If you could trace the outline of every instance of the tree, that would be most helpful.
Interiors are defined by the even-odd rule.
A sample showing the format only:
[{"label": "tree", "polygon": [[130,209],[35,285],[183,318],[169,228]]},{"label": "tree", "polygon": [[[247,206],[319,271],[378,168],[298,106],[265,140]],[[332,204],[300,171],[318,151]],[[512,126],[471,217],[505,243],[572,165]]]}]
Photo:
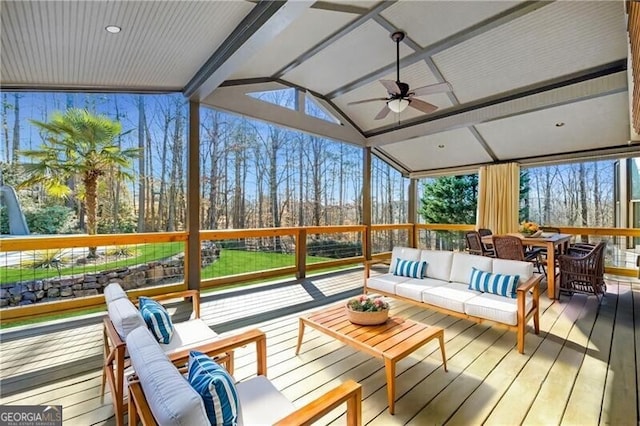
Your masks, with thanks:
[{"label": "tree", "polygon": [[477,199],[478,187],[478,175],[474,175],[441,177],[425,184],[421,201],[420,213],[427,223],[471,224],[476,222]]},{"label": "tree", "polygon": [[[97,233],[97,187],[99,179],[108,171],[115,168],[119,179],[132,178],[127,169],[131,168],[131,161],[140,154],[139,148],[121,149],[113,142],[121,132],[121,124],[103,115],[94,115],[86,110],[72,108],[63,113],[54,113],[50,123],[31,120],[33,124],[40,128],[45,134],[44,141],[39,150],[22,151],[19,153],[36,161],[24,166],[28,177],[19,187],[25,187],[41,183],[47,192],[54,196],[64,197],[70,194],[71,190],[67,184],[70,177],[79,176],[83,184],[84,190],[83,204],[87,215],[86,231],[90,236]],[[96,247],[90,247],[88,257],[92,258],[96,257]]]}]

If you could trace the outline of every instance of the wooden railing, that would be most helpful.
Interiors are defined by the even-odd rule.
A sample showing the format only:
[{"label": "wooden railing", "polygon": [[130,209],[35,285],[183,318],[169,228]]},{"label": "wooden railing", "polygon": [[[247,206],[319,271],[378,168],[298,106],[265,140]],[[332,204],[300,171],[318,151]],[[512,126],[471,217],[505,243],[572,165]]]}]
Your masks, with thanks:
[{"label": "wooden railing", "polygon": [[[266,252],[281,253],[280,264],[256,264],[253,271],[245,265],[235,273],[230,268],[216,273],[218,265],[203,268],[200,289],[210,289],[285,276],[303,278],[308,271],[362,264],[365,259],[367,226],[355,225],[351,226],[304,227],[232,230],[206,230],[200,232],[200,241],[205,242],[212,241],[223,249],[220,265],[236,250],[243,253],[250,262]],[[180,251],[184,253],[186,266],[188,233],[184,232],[127,234],[87,236],[86,235],[13,237],[0,239],[0,254],[4,256],[0,266],[1,277],[7,277],[6,269],[13,268],[6,259],[12,256],[27,257],[36,250],[79,249],[110,246],[118,247],[131,245],[141,247],[145,245],[161,247],[167,243],[180,243]],[[400,245],[435,249],[464,250],[464,231],[475,229],[475,225],[461,224],[391,224],[387,225],[372,225],[370,239],[372,258],[389,257],[391,248]],[[592,241],[602,239],[608,240],[608,261],[606,272],[618,275],[635,276],[639,273],[635,263],[640,253],[636,250],[626,248],[631,238],[640,238],[640,229],[560,227],[561,232],[574,235],[578,242],[586,235]],[[101,294],[53,302],[0,309],[0,324],[19,319],[101,307],[104,301]],[[185,267],[184,275],[180,274],[176,281],[161,285],[136,289],[129,291],[132,296],[153,295],[186,289],[190,271]],[[349,253],[337,251],[330,256],[314,254],[312,245],[320,248],[321,254],[329,250],[321,244],[328,241],[348,247]],[[619,253],[626,253],[624,263],[617,257]],[[87,266],[77,268],[81,273]]]}]

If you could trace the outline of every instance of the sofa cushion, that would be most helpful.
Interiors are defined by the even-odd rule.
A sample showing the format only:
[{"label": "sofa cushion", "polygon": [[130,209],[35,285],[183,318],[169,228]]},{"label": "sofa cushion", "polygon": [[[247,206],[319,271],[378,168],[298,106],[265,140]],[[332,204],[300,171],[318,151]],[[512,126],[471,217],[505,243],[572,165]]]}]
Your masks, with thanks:
[{"label": "sofa cushion", "polygon": [[430,278],[425,278],[423,279],[411,279],[405,282],[397,284],[395,287],[395,293],[396,295],[412,299],[422,303],[422,292],[426,289],[446,285],[447,282]]},{"label": "sofa cushion", "polygon": [[492,270],[494,273],[512,275],[520,275],[520,282],[524,282],[533,276],[534,266],[532,262],[528,262],[513,260],[501,259],[493,259],[493,265]]},{"label": "sofa cushion", "polygon": [[147,297],[140,297],[139,300],[140,312],[150,330],[159,342],[166,344],[170,342],[173,334],[173,326],[170,315],[162,305],[156,301]]},{"label": "sofa cushion", "polygon": [[[517,299],[508,298],[488,293],[483,293],[466,301],[464,305],[464,312],[469,315],[486,319],[514,326],[517,325]],[[531,295],[525,291],[525,312],[528,312],[532,307],[533,300]]]},{"label": "sofa cushion", "polygon": [[173,336],[171,340],[168,344],[160,344],[165,353],[169,354],[186,348],[190,348],[210,342],[217,339],[218,335],[201,319],[191,319],[191,320],[173,323]]},{"label": "sofa cushion", "polygon": [[125,340],[128,334],[135,329],[141,326],[146,326],[145,322],[138,310],[128,298],[120,298],[112,301],[107,307],[109,317],[114,327],[121,339]]},{"label": "sofa cushion", "polygon": [[412,278],[421,279],[425,277],[427,266],[427,262],[418,260],[419,261],[415,261],[400,259],[396,259],[395,263],[396,265],[393,272],[394,275],[407,277]]},{"label": "sofa cushion", "polygon": [[281,394],[267,378],[263,376],[257,376],[240,382],[236,384],[238,394],[240,402],[240,412],[239,425],[271,425],[295,411],[295,406]]},{"label": "sofa cushion", "polygon": [[205,354],[197,351],[190,351],[188,365],[188,379],[190,384],[201,396],[211,425],[236,425],[238,416],[238,397],[234,381],[230,374],[222,367]]},{"label": "sofa cushion", "polygon": [[104,288],[104,295],[107,305],[114,300],[122,298],[128,298],[126,293],[119,284],[115,283],[111,283]]},{"label": "sofa cushion", "polygon": [[519,275],[511,275],[491,273],[472,268],[469,289],[479,291],[485,293],[491,293],[505,297],[516,298],[516,290],[519,283]]},{"label": "sofa cushion", "polygon": [[377,290],[383,291],[391,294],[395,294],[395,288],[397,284],[409,280],[409,278],[390,274],[384,274],[368,278],[367,283],[367,288]]},{"label": "sofa cushion", "polygon": [[428,288],[422,292],[422,298],[423,302],[461,313],[464,313],[464,303],[468,300],[483,293],[468,289],[468,284],[454,283],[450,283],[438,287]]},{"label": "sofa cushion", "polygon": [[426,261],[428,265],[426,273],[426,277],[433,278],[445,281],[449,281],[451,273],[451,269],[453,257],[453,251],[433,250],[422,250],[420,260]]},{"label": "sofa cushion", "polygon": [[392,261],[389,268],[388,272],[392,274],[394,272],[396,265],[396,260],[399,259],[416,261],[420,260],[421,250],[413,248],[397,246],[393,248],[391,256]]},{"label": "sofa cushion", "polygon": [[484,256],[472,255],[460,252],[454,252],[453,257],[451,271],[450,281],[469,285],[472,269],[474,267],[479,270],[488,272],[492,272],[492,258]]},{"label": "sofa cushion", "polygon": [[128,348],[132,365],[138,377],[146,399],[157,423],[163,425],[204,425],[209,424],[203,402],[200,396],[169,360],[145,325],[130,332],[126,342]]}]

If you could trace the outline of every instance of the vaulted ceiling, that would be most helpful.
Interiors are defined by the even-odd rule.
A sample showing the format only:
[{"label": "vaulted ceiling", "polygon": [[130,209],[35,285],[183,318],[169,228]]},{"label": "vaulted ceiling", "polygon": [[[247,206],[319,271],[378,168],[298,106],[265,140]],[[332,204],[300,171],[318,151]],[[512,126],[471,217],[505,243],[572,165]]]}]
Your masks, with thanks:
[{"label": "vaulted ceiling", "polygon": [[[370,146],[373,152],[410,177],[471,169],[483,164],[510,161],[532,164],[568,159],[632,155],[640,149],[630,127],[627,24],[624,1],[477,1],[318,1],[260,2],[246,1],[1,1],[1,23],[0,82],[2,89],[85,90],[152,92],[178,91],[203,104],[361,146]],[[419,97],[439,108],[429,115],[412,108],[375,120],[385,101],[350,104],[363,99],[387,97],[387,91],[378,80],[396,80],[396,46],[389,35],[401,29],[407,34],[400,44],[400,79],[412,88],[448,81],[452,91]],[[254,99],[248,93],[295,87],[300,101],[309,96],[337,119],[336,123],[305,115],[304,107],[287,109]],[[123,31],[114,35],[104,30],[107,25],[118,25]]]}]

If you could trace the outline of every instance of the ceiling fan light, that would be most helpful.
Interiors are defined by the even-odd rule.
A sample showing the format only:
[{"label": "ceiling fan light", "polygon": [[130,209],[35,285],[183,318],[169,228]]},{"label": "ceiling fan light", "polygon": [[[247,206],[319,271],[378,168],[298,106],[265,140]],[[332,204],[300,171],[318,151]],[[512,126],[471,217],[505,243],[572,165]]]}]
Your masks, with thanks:
[{"label": "ceiling fan light", "polygon": [[387,103],[387,105],[391,111],[396,112],[394,113],[399,113],[405,110],[409,104],[409,101],[405,99],[393,99]]}]

